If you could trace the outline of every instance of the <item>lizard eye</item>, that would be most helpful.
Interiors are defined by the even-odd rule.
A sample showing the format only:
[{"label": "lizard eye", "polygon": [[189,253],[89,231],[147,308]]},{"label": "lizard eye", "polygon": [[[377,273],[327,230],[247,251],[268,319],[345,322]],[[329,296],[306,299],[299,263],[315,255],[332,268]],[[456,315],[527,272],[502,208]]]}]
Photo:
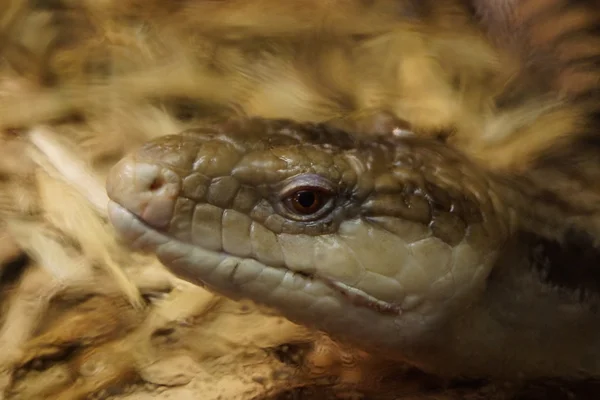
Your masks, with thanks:
[{"label": "lizard eye", "polygon": [[330,194],[319,188],[313,187],[309,187],[297,191],[288,196],[285,200],[288,207],[292,211],[302,215],[310,215],[315,213],[322,209],[322,207],[326,204]]},{"label": "lizard eye", "polygon": [[331,184],[325,179],[316,175],[304,175],[293,179],[287,184],[285,189],[282,191],[281,202],[285,209],[287,216],[293,219],[301,221],[309,221],[318,219],[328,213],[334,205],[334,198],[335,192]]}]

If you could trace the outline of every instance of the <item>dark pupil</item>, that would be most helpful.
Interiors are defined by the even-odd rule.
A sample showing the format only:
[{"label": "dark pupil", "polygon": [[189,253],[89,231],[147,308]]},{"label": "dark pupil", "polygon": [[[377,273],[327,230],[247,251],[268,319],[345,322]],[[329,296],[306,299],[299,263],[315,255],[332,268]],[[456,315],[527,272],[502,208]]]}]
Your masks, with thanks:
[{"label": "dark pupil", "polygon": [[297,194],[297,196],[296,200],[299,205],[305,208],[309,208],[313,207],[317,199],[315,193],[310,191],[302,191]]}]

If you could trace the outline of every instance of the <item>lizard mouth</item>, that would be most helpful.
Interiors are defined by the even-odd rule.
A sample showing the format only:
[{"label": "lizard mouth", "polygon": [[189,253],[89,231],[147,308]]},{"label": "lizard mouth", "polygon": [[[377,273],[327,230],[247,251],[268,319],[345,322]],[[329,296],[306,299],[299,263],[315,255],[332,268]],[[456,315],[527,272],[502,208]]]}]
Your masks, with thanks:
[{"label": "lizard mouth", "polygon": [[246,293],[251,300],[257,300],[248,288],[253,280],[258,280],[262,272],[269,271],[268,275],[278,275],[281,279],[278,289],[300,292],[304,291],[310,294],[334,296],[338,300],[343,299],[354,306],[393,316],[401,314],[403,310],[400,306],[380,300],[359,289],[329,278],[267,265],[253,258],[242,258],[227,253],[211,251],[168,236],[147,223],[137,215],[111,199],[108,209],[111,222],[119,234],[132,248],[155,253],[161,262],[176,275],[197,285],[213,287],[218,292],[226,291],[229,297],[241,297]]},{"label": "lizard mouth", "polygon": [[358,289],[349,286],[343,283],[320,277],[316,279],[321,279],[331,288],[338,291],[352,303],[357,306],[363,306],[374,310],[381,314],[400,315],[402,311],[401,307],[378,299]]}]

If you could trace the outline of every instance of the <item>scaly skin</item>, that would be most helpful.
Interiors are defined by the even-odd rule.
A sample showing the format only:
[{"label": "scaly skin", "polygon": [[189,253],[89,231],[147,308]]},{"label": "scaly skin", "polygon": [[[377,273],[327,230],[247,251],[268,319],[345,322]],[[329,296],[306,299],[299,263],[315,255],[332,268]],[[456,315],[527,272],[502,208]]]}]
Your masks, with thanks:
[{"label": "scaly skin", "polygon": [[247,298],[274,308],[293,321],[310,326],[374,352],[410,362],[430,372],[451,376],[521,377],[594,375],[600,373],[598,331],[600,319],[572,297],[542,284],[526,259],[527,244],[514,230],[515,212],[500,196],[503,183],[452,149],[427,138],[386,136],[362,140],[324,126],[248,118],[165,137],[150,142],[115,166],[108,180],[110,218],[117,231],[135,248],[155,252],[161,261],[177,275],[232,298]]}]

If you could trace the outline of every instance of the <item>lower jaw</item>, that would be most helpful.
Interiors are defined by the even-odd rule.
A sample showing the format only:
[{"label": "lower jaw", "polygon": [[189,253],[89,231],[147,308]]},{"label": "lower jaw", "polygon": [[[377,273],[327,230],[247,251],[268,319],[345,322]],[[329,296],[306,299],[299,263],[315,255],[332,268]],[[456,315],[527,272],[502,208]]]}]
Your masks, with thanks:
[{"label": "lower jaw", "polygon": [[[208,283],[208,279],[203,279],[208,273],[198,273],[203,264],[214,264],[212,268],[226,268],[228,262],[233,265],[233,263],[242,264],[245,259],[223,253],[206,250],[176,239],[170,238],[146,223],[133,213],[116,203],[111,201],[109,208],[109,213],[112,223],[133,248],[154,252],[165,266],[178,276],[199,286],[216,286],[217,292],[229,287],[228,296],[233,298],[242,297],[240,284],[232,281],[231,274],[221,272],[217,275],[227,278],[220,279],[217,285]],[[308,275],[287,269],[272,267],[261,264],[257,261],[252,260],[264,269],[269,269],[293,276],[295,280],[304,280],[306,285],[318,282],[323,284],[336,294],[355,307],[368,309],[377,313],[392,316],[398,316],[403,313],[400,306],[380,300],[360,290],[340,282],[316,275]],[[160,246],[172,246],[172,251],[167,251],[170,255],[161,255]],[[185,262],[186,257],[193,258],[191,252],[196,252],[201,255],[194,261]],[[125,221],[130,226],[126,229],[119,228]],[[146,236],[146,244],[139,239]],[[238,266],[233,266],[233,271]]]}]

